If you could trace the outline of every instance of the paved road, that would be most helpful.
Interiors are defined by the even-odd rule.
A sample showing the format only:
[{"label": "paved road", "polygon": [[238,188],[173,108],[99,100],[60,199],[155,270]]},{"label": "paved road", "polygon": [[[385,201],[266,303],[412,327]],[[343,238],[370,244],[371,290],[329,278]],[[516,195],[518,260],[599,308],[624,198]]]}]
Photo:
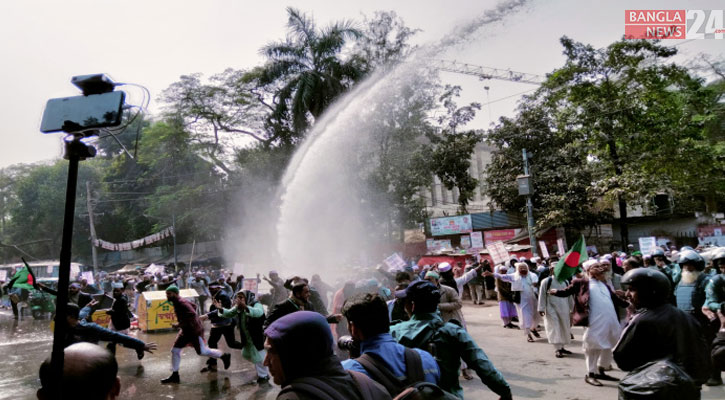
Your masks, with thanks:
[{"label": "paved road", "polygon": [[[553,348],[543,338],[534,343],[527,343],[523,333],[501,328],[498,316],[498,308],[493,301],[484,306],[465,305],[464,310],[469,330],[512,387],[515,398],[571,400],[617,399],[616,384],[606,382],[604,387],[596,388],[584,383],[585,366],[580,341],[582,332],[578,327],[574,331],[577,339],[570,348],[575,354],[563,359],[554,358]],[[138,332],[138,337],[147,341],[156,341],[160,350],[138,362],[134,351],[119,347],[117,351],[122,385],[122,399],[145,400],[150,399],[274,399],[279,389],[272,385],[245,384],[257,378],[253,366],[242,359],[238,351],[233,354],[231,369],[213,374],[199,374],[205,360],[195,354],[192,348],[185,349],[180,373],[183,384],[170,386],[159,385],[159,380],[169,374],[170,347],[175,337],[175,333],[146,334]],[[35,321],[30,318],[15,322],[8,310],[1,310],[0,315],[0,384],[0,399],[33,399],[38,386],[37,371],[42,360],[50,354],[52,337],[47,327],[49,321]],[[496,395],[486,389],[479,379],[463,382],[466,399],[497,399]],[[725,385],[714,388],[703,388],[703,399],[725,399]],[[620,378],[625,374],[616,370],[610,374]]]}]

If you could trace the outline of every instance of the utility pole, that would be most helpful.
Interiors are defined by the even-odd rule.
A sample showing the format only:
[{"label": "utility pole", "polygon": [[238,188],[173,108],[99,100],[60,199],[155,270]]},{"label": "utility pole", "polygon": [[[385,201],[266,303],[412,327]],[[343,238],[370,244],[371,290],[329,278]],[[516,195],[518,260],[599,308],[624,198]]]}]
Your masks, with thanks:
[{"label": "utility pole", "polygon": [[87,208],[89,217],[91,240],[92,253],[93,267],[94,275],[98,273],[98,269],[97,250],[95,244],[97,239],[94,222],[94,217],[92,204],[91,197],[90,182],[86,181],[87,197]]},{"label": "utility pole", "polygon": [[522,149],[524,165],[524,176],[517,176],[519,195],[526,195],[527,213],[527,221],[528,233],[533,255],[534,257],[538,256],[537,245],[535,240],[534,227],[533,206],[531,197],[533,193],[533,189],[531,183],[531,178],[529,172],[528,161],[528,157],[526,149]]}]

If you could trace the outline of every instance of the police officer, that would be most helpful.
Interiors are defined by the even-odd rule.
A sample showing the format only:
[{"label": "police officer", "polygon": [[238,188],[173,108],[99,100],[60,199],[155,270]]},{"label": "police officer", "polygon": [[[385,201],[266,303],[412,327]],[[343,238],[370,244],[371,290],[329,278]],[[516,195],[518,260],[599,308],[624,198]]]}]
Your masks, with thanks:
[{"label": "police officer", "polygon": [[681,366],[693,379],[698,386],[708,380],[710,360],[707,344],[700,325],[693,316],[669,304],[668,297],[671,292],[670,281],[664,273],[647,268],[638,268],[629,271],[623,276],[622,283],[628,298],[637,310],[625,328],[614,350],[614,359],[622,371],[630,371],[654,360],[668,359]]}]

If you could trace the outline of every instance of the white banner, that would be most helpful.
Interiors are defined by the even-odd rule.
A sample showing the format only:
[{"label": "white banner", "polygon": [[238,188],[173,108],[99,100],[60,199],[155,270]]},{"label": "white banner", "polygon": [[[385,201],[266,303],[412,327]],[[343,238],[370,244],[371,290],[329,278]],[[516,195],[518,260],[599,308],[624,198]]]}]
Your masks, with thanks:
[{"label": "white banner", "polygon": [[81,272],[81,279],[86,279],[87,283],[91,285],[92,285],[96,282],[94,282],[93,272],[91,271]]},{"label": "white banner", "polygon": [[642,255],[651,255],[651,254],[657,246],[656,237],[640,237],[639,240],[639,247]]},{"label": "white banner", "polygon": [[0,270],[0,281],[4,282],[7,278],[7,270]]},{"label": "white banner", "polygon": [[52,275],[54,271],[54,266],[52,265],[47,265],[46,268],[46,273],[50,275]]},{"label": "white banner", "polygon": [[147,245],[151,244],[171,236],[175,235],[173,227],[168,227],[161,231],[147,236],[143,238],[124,243],[113,243],[98,239],[93,241],[94,246],[113,251],[122,251],[135,249]]},{"label": "white banner", "polygon": [[478,231],[470,233],[471,243],[471,248],[476,249],[482,249],[484,248],[484,244],[482,232]]},{"label": "white banner", "polygon": [[560,239],[557,239],[557,244],[559,256],[564,256],[562,255],[566,254],[566,250],[563,239],[562,238],[558,238]]},{"label": "white banner", "polygon": [[549,258],[549,253],[545,242],[543,241],[539,241],[538,243],[543,257],[545,258]]},{"label": "white banner", "polygon": [[495,265],[504,264],[510,259],[509,254],[505,247],[504,243],[502,241],[498,241],[493,243],[486,247]]}]

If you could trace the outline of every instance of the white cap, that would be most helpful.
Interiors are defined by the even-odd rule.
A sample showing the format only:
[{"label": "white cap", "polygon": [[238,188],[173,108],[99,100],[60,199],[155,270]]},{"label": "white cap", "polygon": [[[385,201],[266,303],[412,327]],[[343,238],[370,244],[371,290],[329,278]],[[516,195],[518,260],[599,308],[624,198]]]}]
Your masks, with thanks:
[{"label": "white cap", "polygon": [[446,262],[445,262],[438,264],[438,270],[441,272],[445,272],[450,271],[452,267],[451,267],[450,263]]},{"label": "white cap", "polygon": [[582,266],[584,270],[588,270],[590,267],[598,262],[596,259],[589,259],[582,264]]}]

